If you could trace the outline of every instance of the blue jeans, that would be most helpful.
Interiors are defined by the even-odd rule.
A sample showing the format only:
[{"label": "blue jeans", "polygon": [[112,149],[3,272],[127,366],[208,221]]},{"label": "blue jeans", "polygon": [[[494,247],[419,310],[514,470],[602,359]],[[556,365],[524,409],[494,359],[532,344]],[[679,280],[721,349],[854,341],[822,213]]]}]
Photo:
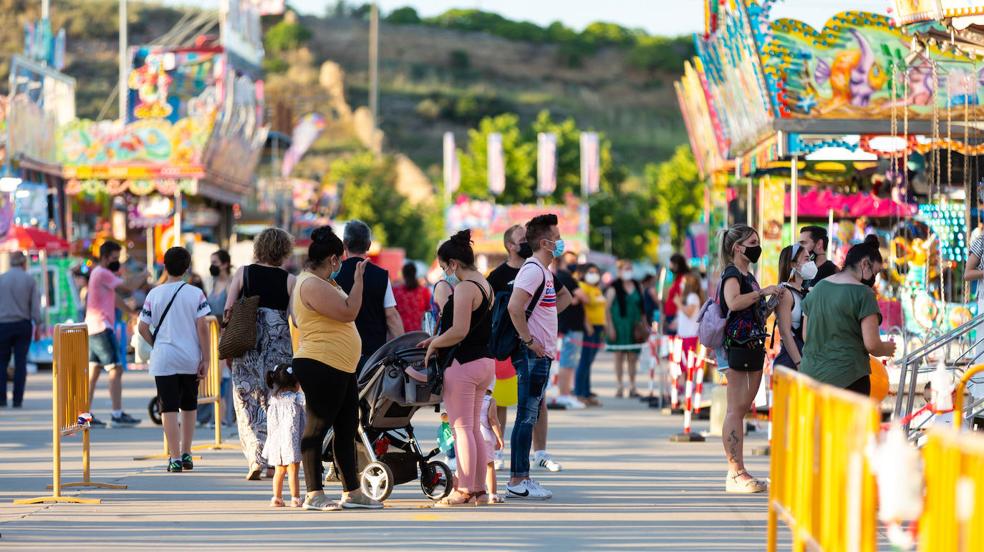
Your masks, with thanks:
[{"label": "blue jeans", "polygon": [[530,467],[529,457],[532,444],[533,430],[537,421],[549,377],[552,360],[548,357],[538,358],[522,344],[519,350],[511,357],[517,374],[517,387],[518,395],[517,411],[510,442],[511,456],[511,475],[515,478],[529,477]]},{"label": "blue jeans", "polygon": [[27,357],[32,337],[32,324],[29,319],[15,322],[0,323],[0,392],[0,404],[7,404],[7,370],[12,353],[14,358],[14,374],[13,405],[21,405],[23,400],[26,378]]},{"label": "blue jeans", "polygon": [[590,377],[591,379],[591,367],[601,347],[601,343],[604,337],[605,328],[599,324],[593,327],[593,333],[589,336],[586,335],[581,349],[580,358],[575,374],[575,383],[574,394],[578,397],[586,398],[591,396]]},{"label": "blue jeans", "polygon": [[581,349],[581,345],[584,335],[582,331],[570,331],[563,335],[559,360],[559,367],[566,369],[575,369],[578,363],[578,354]]}]

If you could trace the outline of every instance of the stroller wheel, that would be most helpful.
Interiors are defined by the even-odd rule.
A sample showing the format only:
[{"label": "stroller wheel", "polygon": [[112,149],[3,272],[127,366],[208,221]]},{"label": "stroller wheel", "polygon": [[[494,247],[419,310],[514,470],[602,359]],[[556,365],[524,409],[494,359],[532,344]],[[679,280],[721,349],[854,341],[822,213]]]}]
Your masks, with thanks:
[{"label": "stroller wheel", "polygon": [[360,487],[362,492],[367,496],[378,501],[384,501],[391,495],[394,485],[394,477],[392,471],[386,464],[377,461],[369,463],[362,472],[360,479]]},{"label": "stroller wheel", "polygon": [[449,466],[442,462],[438,461],[432,461],[427,463],[420,478],[420,482],[423,493],[429,498],[436,501],[447,497],[453,489],[453,476],[452,471]]},{"label": "stroller wheel", "polygon": [[158,425],[162,425],[161,410],[159,399],[156,395],[150,401],[148,405],[148,413],[149,417],[154,423]]}]

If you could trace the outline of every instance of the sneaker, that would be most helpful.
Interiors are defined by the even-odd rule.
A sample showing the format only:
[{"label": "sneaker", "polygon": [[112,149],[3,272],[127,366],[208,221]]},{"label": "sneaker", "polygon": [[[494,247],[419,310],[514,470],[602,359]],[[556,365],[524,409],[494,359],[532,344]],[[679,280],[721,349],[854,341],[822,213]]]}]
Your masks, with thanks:
[{"label": "sneaker", "polygon": [[506,484],[506,488],[509,498],[514,499],[524,499],[545,500],[552,497],[552,493],[541,486],[531,479],[526,479],[515,485]]},{"label": "sneaker", "polygon": [[89,423],[90,427],[106,427],[106,423],[100,420],[93,417],[90,421]]},{"label": "sneaker", "polygon": [[564,405],[566,409],[577,410],[586,408],[586,405],[580,401],[576,398],[570,395],[562,396],[557,398],[557,402]]},{"label": "sneaker", "polygon": [[562,465],[552,459],[551,455],[545,451],[537,451],[534,456],[533,460],[534,464],[551,472],[560,472],[562,469]]},{"label": "sneaker", "polygon": [[180,459],[170,459],[167,469],[167,472],[175,473],[179,473],[183,471],[182,463]]},{"label": "sneaker", "polygon": [[343,497],[339,504],[344,509],[379,509],[383,508],[383,503],[373,499],[360,492],[355,494],[350,494]]},{"label": "sneaker", "polygon": [[181,460],[182,468],[186,471],[190,471],[194,469],[193,458],[191,454],[182,454]]},{"label": "sneaker", "polygon": [[535,487],[538,491],[546,496],[547,499],[552,498],[553,495],[551,491],[542,486],[537,480],[531,478],[527,480],[529,484]]},{"label": "sneaker", "polygon": [[336,501],[330,500],[327,496],[322,493],[314,494],[309,493],[305,498],[302,506],[304,510],[321,511],[336,511],[342,509]]},{"label": "sneaker", "polygon": [[503,469],[505,464],[504,463],[504,459],[503,452],[500,450],[494,452],[494,469],[498,471]]},{"label": "sneaker", "polygon": [[130,427],[139,424],[140,420],[134,418],[124,412],[119,416],[112,416],[110,423],[111,427]]}]

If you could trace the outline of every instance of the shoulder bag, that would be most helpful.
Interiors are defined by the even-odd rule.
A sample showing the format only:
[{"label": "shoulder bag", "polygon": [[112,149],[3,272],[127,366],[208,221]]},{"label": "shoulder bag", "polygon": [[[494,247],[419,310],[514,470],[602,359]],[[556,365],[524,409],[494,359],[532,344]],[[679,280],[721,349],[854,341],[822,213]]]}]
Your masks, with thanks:
[{"label": "shoulder bag", "polygon": [[218,349],[220,360],[243,357],[246,352],[255,348],[257,337],[257,314],[260,300],[259,296],[246,296],[246,292],[249,287],[248,282],[249,266],[243,268],[243,287],[239,298],[233,306],[229,321],[220,338]]}]

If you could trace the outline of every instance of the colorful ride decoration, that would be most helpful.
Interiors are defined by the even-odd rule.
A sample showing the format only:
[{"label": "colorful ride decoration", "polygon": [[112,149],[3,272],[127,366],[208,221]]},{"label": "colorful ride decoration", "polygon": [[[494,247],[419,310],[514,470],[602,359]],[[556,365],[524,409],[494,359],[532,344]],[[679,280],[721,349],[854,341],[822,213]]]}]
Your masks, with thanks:
[{"label": "colorful ride decoration", "polygon": [[471,229],[474,250],[477,255],[502,255],[502,237],[505,231],[517,221],[526,221],[543,214],[556,214],[560,223],[559,230],[566,244],[566,250],[584,254],[588,251],[587,240],[588,206],[572,196],[568,196],[564,204],[554,205],[500,205],[493,202],[481,200],[469,200],[463,196],[456,203],[447,208],[445,217],[447,234],[452,234],[466,228]]}]

